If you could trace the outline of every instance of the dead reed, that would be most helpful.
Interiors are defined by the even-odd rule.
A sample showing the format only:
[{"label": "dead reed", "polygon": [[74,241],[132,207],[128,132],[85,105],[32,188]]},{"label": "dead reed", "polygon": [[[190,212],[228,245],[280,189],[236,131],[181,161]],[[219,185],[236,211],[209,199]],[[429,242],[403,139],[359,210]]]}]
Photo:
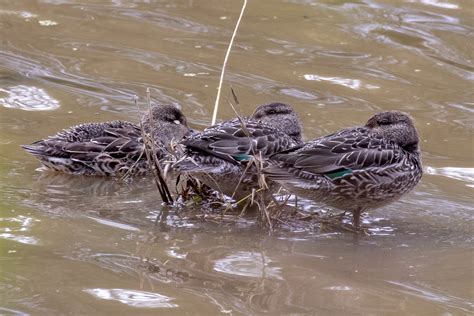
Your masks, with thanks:
[{"label": "dead reed", "polygon": [[155,126],[153,119],[150,92],[149,88],[147,88],[146,93],[146,99],[148,107],[149,115],[150,122],[149,123],[151,129],[147,135],[146,131],[144,129],[142,121],[140,114],[140,111],[136,96],[134,99],[135,105],[137,109],[137,113],[141,130],[142,138],[144,146],[142,155],[145,154],[150,170],[153,176],[154,182],[158,190],[163,202],[168,205],[173,204],[174,200],[167,185],[160,167],[160,164],[156,155],[156,143],[154,138],[155,130],[154,132]]},{"label": "dead reed", "polygon": [[[215,191],[204,185],[190,175],[179,175],[176,182],[176,191],[178,195],[176,206],[180,206],[191,209],[197,207],[200,211],[184,218],[188,220],[201,220],[219,223],[235,223],[241,220],[246,214],[247,209],[256,206],[258,211],[257,222],[271,233],[278,227],[286,227],[299,229],[311,227],[317,227],[321,229],[328,227],[345,230],[352,230],[346,227],[337,216],[322,216],[318,213],[312,214],[298,210],[298,205],[289,205],[290,194],[279,201],[273,195],[262,171],[266,163],[261,154],[252,147],[252,158],[246,163],[243,174],[239,180],[235,190],[249,174],[257,177],[258,187],[253,190],[251,194],[238,201],[233,201],[220,192]],[[141,125],[144,144],[144,151],[157,188],[164,203],[170,206],[174,202],[155,153],[155,143],[152,130],[148,136]],[[216,123],[217,115],[224,76],[226,67],[235,38],[248,1],[244,0],[239,17],[237,21],[223,62],[212,118],[211,125]],[[252,143],[245,122],[245,118],[239,110],[239,102],[235,91],[231,88],[233,102],[227,100],[234,111],[243,131]],[[151,111],[150,92],[147,88],[147,102],[150,113]],[[138,104],[135,98],[135,104],[139,113]],[[154,124],[150,120],[150,126],[154,129]],[[177,159],[177,155],[173,155],[172,159]],[[236,192],[234,191],[232,199]]]}]

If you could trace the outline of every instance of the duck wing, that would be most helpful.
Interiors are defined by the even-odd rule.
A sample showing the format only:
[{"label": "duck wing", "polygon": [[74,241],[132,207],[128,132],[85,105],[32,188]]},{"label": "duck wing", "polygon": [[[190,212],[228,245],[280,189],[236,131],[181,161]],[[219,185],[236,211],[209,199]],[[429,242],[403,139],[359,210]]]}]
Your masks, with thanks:
[{"label": "duck wing", "polygon": [[252,120],[246,120],[242,122],[237,119],[207,128],[201,133],[194,135],[183,141],[181,143],[185,145],[188,153],[204,154],[216,157],[234,163],[240,163],[249,160],[252,156],[261,155],[267,157],[275,153],[296,145],[295,141],[287,135],[263,124]]},{"label": "duck wing", "polygon": [[325,175],[332,179],[350,173],[354,170],[364,169],[372,167],[381,167],[390,165],[401,161],[402,157],[402,149],[397,145],[379,136],[375,136],[370,134],[368,129],[361,127],[360,128],[350,129],[314,140],[302,146],[272,155],[269,159],[279,167],[271,167],[266,171],[270,174],[274,173],[277,174],[288,168],[316,175]]},{"label": "duck wing", "polygon": [[118,159],[130,156],[135,156],[143,150],[143,144],[140,129],[134,124],[127,122],[117,121],[106,123],[97,123],[81,124],[61,132],[49,138],[35,142],[30,145],[21,146],[28,152],[43,159],[52,158],[62,158],[85,162],[92,161],[99,155],[105,154]]}]

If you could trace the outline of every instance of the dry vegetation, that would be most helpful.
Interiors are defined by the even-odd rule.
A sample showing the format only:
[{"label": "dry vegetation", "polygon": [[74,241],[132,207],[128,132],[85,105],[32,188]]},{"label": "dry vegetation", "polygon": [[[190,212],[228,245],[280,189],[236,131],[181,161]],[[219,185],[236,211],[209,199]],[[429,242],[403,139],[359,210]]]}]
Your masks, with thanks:
[{"label": "dry vegetation", "polygon": [[[143,155],[145,155],[149,164],[154,181],[162,200],[180,220],[189,221],[204,221],[222,224],[235,224],[243,220],[253,221],[266,228],[271,232],[278,228],[294,230],[323,230],[327,228],[354,231],[351,225],[343,223],[340,216],[316,212],[311,213],[300,209],[297,203],[289,203],[291,195],[282,188],[277,192],[270,192],[269,186],[262,172],[264,161],[258,153],[254,153],[254,157],[247,163],[244,173],[238,183],[238,185],[249,172],[257,175],[259,187],[250,194],[237,202],[221,193],[211,189],[188,174],[184,173],[179,174],[173,179],[165,179],[168,173],[163,171],[160,167],[160,163],[156,157],[156,144],[153,138],[153,133],[148,134],[142,129],[142,136],[145,145]],[[175,144],[166,163],[166,169],[180,158],[182,150],[179,144]],[[229,102],[245,130],[245,120],[238,110],[239,102],[232,90],[234,103]],[[169,185],[174,180],[174,188],[175,196],[172,195]],[[150,95],[147,91],[147,103],[150,110]]]},{"label": "dry vegetation", "polygon": [[[146,134],[142,127],[142,135],[145,146],[144,151],[157,188],[163,202],[175,210],[181,219],[190,221],[194,220],[215,222],[220,224],[227,223],[237,223],[243,218],[253,217],[261,226],[265,227],[271,232],[280,227],[291,229],[316,229],[323,230],[327,227],[334,229],[354,231],[352,225],[344,224],[340,215],[324,215],[318,212],[310,213],[300,210],[297,205],[289,205],[290,194],[281,195],[282,191],[277,193],[280,198],[276,198],[270,191],[262,171],[265,162],[258,153],[254,153],[254,157],[247,164],[244,174],[238,184],[242,181],[244,176],[250,172],[258,175],[259,188],[255,190],[249,195],[238,201],[234,201],[220,192],[214,191],[188,174],[181,174],[177,176],[175,184],[176,198],[174,199],[165,179],[167,174],[161,170],[159,162],[155,154],[155,148],[156,144],[153,138],[153,132]],[[246,7],[247,0],[244,0],[242,8],[226,53],[221,73],[211,124],[215,125],[225,70],[232,46],[235,37]],[[233,89],[231,89],[232,96],[234,103],[227,100],[240,122],[243,130],[246,131],[245,120],[238,108],[239,102]],[[175,145],[166,169],[178,159],[182,150],[179,144]],[[151,112],[150,92],[147,88],[147,103]],[[140,115],[138,106],[135,100],[139,117]],[[154,126],[151,121],[149,126]]]}]

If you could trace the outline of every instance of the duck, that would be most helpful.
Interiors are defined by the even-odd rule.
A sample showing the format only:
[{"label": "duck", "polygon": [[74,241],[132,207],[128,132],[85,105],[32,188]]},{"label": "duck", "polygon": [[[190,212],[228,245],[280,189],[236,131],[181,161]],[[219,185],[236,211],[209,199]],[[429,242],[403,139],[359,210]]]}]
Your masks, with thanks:
[{"label": "duck", "polygon": [[142,130],[147,134],[153,134],[155,154],[159,160],[165,159],[170,151],[170,147],[173,141],[178,142],[191,133],[186,117],[176,106],[164,104],[157,104],[152,106],[149,112],[142,116],[140,124],[119,120],[109,122],[93,123],[84,123],[73,126],[45,139],[40,140],[28,145],[20,146],[41,161],[44,170],[49,170],[76,175],[97,176],[121,176],[127,174],[142,176],[151,174],[145,151],[145,143],[143,139]]},{"label": "duck", "polygon": [[273,154],[303,143],[301,121],[291,105],[275,102],[258,106],[250,117],[239,117],[222,122],[212,126],[181,141],[184,151],[183,157],[172,165],[173,169],[189,174],[211,188],[237,201],[247,198],[260,188],[257,167],[250,161],[263,160]]},{"label": "duck", "polygon": [[324,203],[329,206],[352,212],[353,216],[353,228],[360,229],[360,213],[390,204],[412,190],[419,182],[423,174],[418,134],[411,116],[399,111],[386,111],[373,115],[365,125],[344,129],[335,133],[315,139],[306,143],[272,155],[268,158],[268,164],[263,170],[265,176],[281,185],[289,191],[298,196]]}]

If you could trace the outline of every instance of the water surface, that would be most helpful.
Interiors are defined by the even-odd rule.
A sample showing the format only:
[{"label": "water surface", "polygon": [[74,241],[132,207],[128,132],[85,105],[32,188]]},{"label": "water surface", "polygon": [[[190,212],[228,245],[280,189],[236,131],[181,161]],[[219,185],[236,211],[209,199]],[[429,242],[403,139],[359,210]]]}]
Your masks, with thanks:
[{"label": "water surface", "polygon": [[397,109],[411,113],[421,136],[425,175],[415,191],[394,204],[372,212],[363,219],[374,234],[354,242],[351,234],[328,228],[277,229],[272,235],[249,219],[222,223],[181,219],[179,212],[171,210],[166,222],[154,223],[163,208],[152,182],[147,178],[127,184],[108,179],[87,178],[38,172],[39,163],[19,147],[78,123],[122,119],[137,121],[133,95],[137,95],[143,107],[146,88],[150,88],[153,100],[180,105],[195,129],[209,125],[222,61],[240,9],[239,1],[106,1],[40,0],[36,1],[3,1],[0,11],[0,238],[1,242],[0,313],[25,314],[261,314],[382,315],[462,315],[474,312],[473,202],[474,173],[473,156],[474,11],[471,0],[392,0],[250,1],[228,63],[219,120],[234,116],[226,100],[232,98],[230,87],[236,92],[244,113],[251,113],[256,105],[277,100],[294,106],[303,119],[306,140],[352,125],[362,124],[377,111]]}]

